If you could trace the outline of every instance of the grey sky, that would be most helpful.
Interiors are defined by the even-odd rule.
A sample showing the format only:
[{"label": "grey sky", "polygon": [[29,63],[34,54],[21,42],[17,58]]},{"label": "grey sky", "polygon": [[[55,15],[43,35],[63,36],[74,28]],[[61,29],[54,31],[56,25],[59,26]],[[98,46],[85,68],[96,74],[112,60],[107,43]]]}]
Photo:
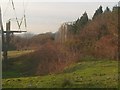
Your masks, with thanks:
[{"label": "grey sky", "polygon": [[[26,2],[24,3],[25,5],[27,18],[28,32],[39,33],[49,32],[53,32],[57,31],[61,24],[65,22],[74,21],[79,17],[86,11],[88,14],[88,15],[90,19],[93,15],[96,9],[101,5],[103,6],[103,11],[107,5],[110,9],[118,3],[116,2]],[[8,20],[9,18],[13,18],[15,16],[10,3],[9,6],[6,13],[5,11],[7,4],[8,3],[1,3],[2,5],[3,16],[4,22]],[[15,3],[16,11],[18,17],[22,17],[23,15],[23,3],[21,2],[17,3]],[[16,26],[14,23],[12,26]],[[11,27],[14,28],[16,27]]]}]

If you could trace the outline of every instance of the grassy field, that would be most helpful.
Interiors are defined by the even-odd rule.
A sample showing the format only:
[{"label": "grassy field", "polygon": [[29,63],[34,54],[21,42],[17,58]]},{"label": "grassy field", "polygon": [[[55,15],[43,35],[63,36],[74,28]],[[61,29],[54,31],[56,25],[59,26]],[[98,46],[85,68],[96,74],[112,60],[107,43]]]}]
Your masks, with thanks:
[{"label": "grassy field", "polygon": [[22,55],[27,54],[34,51],[35,50],[25,50],[27,51],[24,50],[22,51],[9,51],[8,54],[8,58],[10,58],[15,57],[13,58],[18,57]]},{"label": "grassy field", "polygon": [[3,85],[2,83],[3,88],[87,88],[117,88],[118,86],[118,62],[113,60],[90,60],[92,59],[88,60],[90,56],[87,60],[82,60],[82,61],[75,64],[73,64],[65,68],[65,70],[61,73],[57,74],[53,74],[44,76],[37,76],[25,77],[20,74],[21,73],[16,71],[10,72],[11,71],[5,72],[3,70],[3,75],[5,78],[1,81],[3,81]]}]

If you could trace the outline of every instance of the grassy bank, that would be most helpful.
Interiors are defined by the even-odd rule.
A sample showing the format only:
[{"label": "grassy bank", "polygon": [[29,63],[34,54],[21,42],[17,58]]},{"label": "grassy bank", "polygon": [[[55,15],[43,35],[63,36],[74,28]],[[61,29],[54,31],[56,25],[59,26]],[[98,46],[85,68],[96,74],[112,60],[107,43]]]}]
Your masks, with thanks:
[{"label": "grassy bank", "polygon": [[43,76],[26,77],[14,78],[9,78],[3,79],[3,88],[62,88],[87,88],[85,87],[92,88],[116,88],[118,85],[118,63],[117,61],[103,60],[105,61],[101,60],[97,61],[98,60],[94,61],[84,61],[77,63],[65,68],[65,69],[62,73],[58,74],[55,74]]}]

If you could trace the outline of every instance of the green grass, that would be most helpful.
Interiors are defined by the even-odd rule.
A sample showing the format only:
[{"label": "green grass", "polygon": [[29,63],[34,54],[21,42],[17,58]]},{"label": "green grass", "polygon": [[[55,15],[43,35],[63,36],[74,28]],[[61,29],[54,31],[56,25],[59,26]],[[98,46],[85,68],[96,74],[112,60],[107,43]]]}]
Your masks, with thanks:
[{"label": "green grass", "polygon": [[22,51],[9,51],[8,54],[8,58],[14,58],[12,57],[16,58],[14,57],[19,57],[19,56],[27,54],[34,51],[35,50],[24,50]]},{"label": "green grass", "polygon": [[[117,61],[107,60],[101,60],[97,61],[97,60],[90,61],[86,60],[88,61],[84,61],[77,63],[65,68],[65,69],[62,73],[58,74],[55,74],[43,76],[26,77],[14,78],[9,78],[3,79],[3,88],[87,88],[117,88],[118,84],[118,63]],[[14,74],[16,74],[15,72]]]},{"label": "green grass", "polygon": [[[5,70],[5,72],[3,68],[2,76],[4,78],[10,78],[17,77],[26,76],[26,74],[25,76],[23,72],[21,72],[21,71],[26,64],[25,61],[27,62],[30,61],[26,59],[24,60],[19,60],[20,57],[24,57],[23,56],[32,52],[34,52],[34,50],[25,50],[21,51],[9,51],[8,54],[8,58],[9,58],[7,62],[7,66],[8,70]],[[4,66],[6,66],[6,64],[4,61],[2,66],[3,66],[4,69]]]},{"label": "green grass", "polygon": [[[43,76],[30,76],[28,77],[23,74],[20,70],[29,60],[26,59],[21,61],[22,60],[16,60],[10,59],[9,63],[10,65],[10,67],[8,71],[3,71],[3,75],[2,84],[3,88],[87,88],[117,88],[118,86],[118,62],[114,60],[100,59],[99,60],[95,58],[88,56],[84,58],[79,62],[75,64],[73,64],[65,68],[63,72],[59,74],[55,74]],[[33,51],[10,51],[9,54],[9,58],[15,58]]]}]

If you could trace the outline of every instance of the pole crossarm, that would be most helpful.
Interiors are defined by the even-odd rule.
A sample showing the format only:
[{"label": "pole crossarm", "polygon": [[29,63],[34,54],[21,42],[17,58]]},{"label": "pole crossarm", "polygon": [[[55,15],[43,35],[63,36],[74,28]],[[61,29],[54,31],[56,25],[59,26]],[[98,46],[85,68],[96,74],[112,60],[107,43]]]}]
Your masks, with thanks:
[{"label": "pole crossarm", "polygon": [[28,31],[3,31],[3,33],[19,33],[26,32]]}]

